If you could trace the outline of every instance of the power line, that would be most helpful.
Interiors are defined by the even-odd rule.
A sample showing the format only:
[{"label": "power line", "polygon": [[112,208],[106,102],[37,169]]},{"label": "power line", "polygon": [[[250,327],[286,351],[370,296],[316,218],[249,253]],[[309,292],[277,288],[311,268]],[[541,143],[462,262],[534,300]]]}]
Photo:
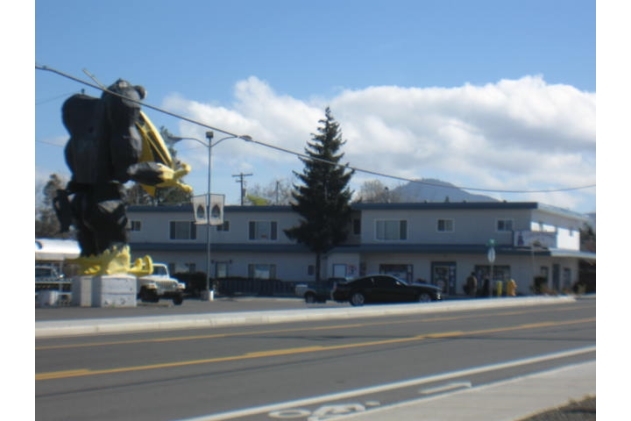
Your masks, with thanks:
[{"label": "power line", "polygon": [[[290,154],[307,160],[323,162],[327,164],[381,177],[393,179],[423,185],[491,193],[510,193],[517,194],[540,193],[548,193],[572,191],[597,187],[595,184],[574,187],[536,190],[515,190],[487,189],[474,187],[454,186],[450,186],[386,174],[374,171],[351,166],[348,164],[341,164],[309,156],[304,154],[256,140],[252,138],[247,140],[249,141],[271,149]],[[110,91],[100,86],[96,85],[55,69],[46,66],[35,64],[37,70],[49,71],[64,77],[93,88],[131,101],[137,103],[142,106],[193,124],[237,138],[241,138],[244,135],[239,135],[171,112],[152,105],[125,97],[115,92]]]}]

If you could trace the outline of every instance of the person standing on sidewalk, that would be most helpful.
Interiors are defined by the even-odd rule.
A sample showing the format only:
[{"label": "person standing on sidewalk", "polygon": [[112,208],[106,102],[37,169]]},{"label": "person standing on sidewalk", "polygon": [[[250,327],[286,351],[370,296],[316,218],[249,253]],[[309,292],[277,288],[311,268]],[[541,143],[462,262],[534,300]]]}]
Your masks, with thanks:
[{"label": "person standing on sidewalk", "polygon": [[471,273],[467,279],[467,291],[469,296],[473,298],[476,297],[477,293],[477,279],[474,272],[471,272]]}]

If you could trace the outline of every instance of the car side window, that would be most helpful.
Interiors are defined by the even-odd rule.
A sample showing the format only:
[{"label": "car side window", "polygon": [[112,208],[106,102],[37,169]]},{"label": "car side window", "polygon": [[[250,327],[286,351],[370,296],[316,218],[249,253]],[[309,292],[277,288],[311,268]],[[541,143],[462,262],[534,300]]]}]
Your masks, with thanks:
[{"label": "car side window", "polygon": [[377,277],[376,280],[376,286],[381,288],[386,287],[395,287],[397,282],[393,279],[388,277]]},{"label": "car side window", "polygon": [[359,281],[357,286],[362,288],[371,287],[374,285],[373,278],[371,277],[367,278],[366,278]]}]

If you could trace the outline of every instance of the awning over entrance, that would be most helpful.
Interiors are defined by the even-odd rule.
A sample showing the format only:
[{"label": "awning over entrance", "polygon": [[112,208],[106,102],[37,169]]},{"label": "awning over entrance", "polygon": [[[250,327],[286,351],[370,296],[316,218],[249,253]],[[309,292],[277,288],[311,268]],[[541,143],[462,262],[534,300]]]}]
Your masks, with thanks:
[{"label": "awning over entrance", "polygon": [[555,257],[564,257],[577,258],[587,260],[591,260],[596,261],[596,253],[582,251],[578,251],[558,249],[549,249],[550,256]]}]

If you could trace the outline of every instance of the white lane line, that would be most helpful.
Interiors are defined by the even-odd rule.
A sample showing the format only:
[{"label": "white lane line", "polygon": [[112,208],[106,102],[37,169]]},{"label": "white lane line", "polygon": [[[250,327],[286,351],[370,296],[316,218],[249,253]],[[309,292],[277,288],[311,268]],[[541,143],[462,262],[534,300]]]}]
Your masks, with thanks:
[{"label": "white lane line", "polygon": [[541,362],[595,352],[597,346],[589,346],[581,348],[522,359],[478,367],[408,380],[332,394],[323,395],[314,397],[254,407],[184,419],[178,421],[220,421],[266,413],[283,409],[311,405],[331,401],[352,398],[363,395],[382,392],[434,382],[448,380],[458,377],[466,376]]},{"label": "white lane line", "polygon": [[473,383],[466,381],[468,382],[454,382],[430,388],[420,389],[418,393],[424,395],[438,393],[463,388],[471,388]]}]

